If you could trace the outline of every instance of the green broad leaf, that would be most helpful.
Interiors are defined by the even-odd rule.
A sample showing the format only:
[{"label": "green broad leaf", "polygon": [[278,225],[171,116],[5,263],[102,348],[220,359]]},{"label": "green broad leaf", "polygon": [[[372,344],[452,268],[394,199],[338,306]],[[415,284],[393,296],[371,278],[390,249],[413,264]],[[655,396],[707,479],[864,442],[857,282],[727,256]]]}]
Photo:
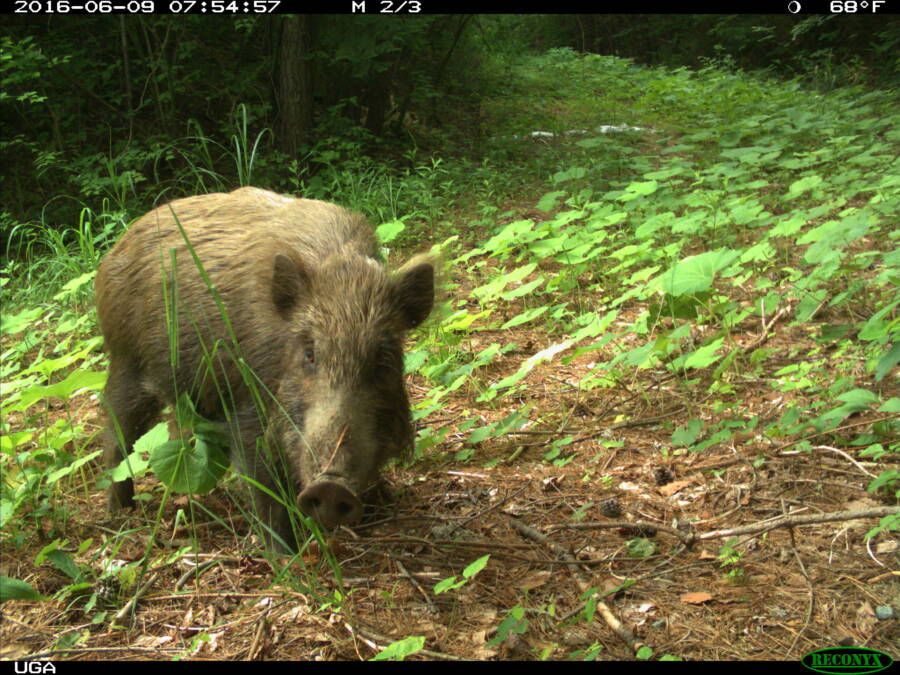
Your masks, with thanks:
[{"label": "green broad leaf", "polygon": [[429,355],[428,351],[418,351],[406,352],[404,355],[404,372],[408,373],[415,372],[427,361]]},{"label": "green broad leaf", "polygon": [[635,657],[640,660],[646,661],[652,658],[654,652],[651,647],[644,645],[639,648],[636,653]]},{"label": "green broad leaf", "polygon": [[843,249],[866,234],[870,230],[871,223],[858,215],[854,215],[839,221],[830,221],[808,232],[797,239],[797,245],[811,244],[803,256],[806,263],[817,264],[840,258],[844,255]]},{"label": "green broad leaf", "polygon": [[686,258],[678,262],[657,278],[657,284],[662,290],[675,296],[687,294],[695,294],[707,290],[712,286],[716,274],[728,267],[741,256],[741,251],[722,248]]},{"label": "green broad leaf", "polygon": [[228,458],[220,446],[208,443],[198,437],[193,448],[177,440],[167,442],[155,448],[150,455],[150,465],[158,478],[174,492],[185,494],[202,494],[212,490],[226,471],[230,463]]},{"label": "green broad leaf", "polygon": [[528,422],[528,417],[529,405],[524,408],[516,411],[501,420],[489,425],[475,429],[469,437],[468,443],[473,445],[487,438],[503,436],[513,429],[520,428]]},{"label": "green broad leaf", "polygon": [[[584,210],[578,209],[563,211],[556,214],[550,223],[542,224],[542,228],[546,226],[551,232],[564,231],[565,226],[579,219],[584,218],[586,214]],[[605,236],[600,232],[595,232],[594,236]],[[594,224],[600,224],[595,222]]]},{"label": "green broad leaf", "polygon": [[894,470],[887,470],[883,472],[871,482],[867,488],[867,492],[872,493],[877,492],[880,488],[895,485],[900,481],[900,471]]},{"label": "green broad leaf", "polygon": [[556,343],[545,349],[533,355],[522,364],[516,373],[503,379],[492,386],[480,396],[478,397],[477,401],[490,400],[502,389],[512,387],[528,375],[533,368],[541,362],[552,358],[558,353],[567,349],[573,344],[573,340],[567,340],[560,343]]},{"label": "green broad leaf", "polygon": [[189,428],[197,440],[209,445],[218,447],[222,452],[227,454],[229,447],[229,436],[223,425],[206,419],[197,412],[193,402],[187,394],[182,393],[176,405],[176,417],[181,428]]},{"label": "green broad leaf", "polygon": [[[561,360],[565,363],[569,363],[575,358],[585,353],[602,349],[619,335],[611,333],[605,335],[599,340],[595,342],[576,349],[569,355]],[[587,376],[581,380],[586,381]]]},{"label": "green broad leaf", "polygon": [[37,360],[30,366],[22,371],[21,375],[32,373],[37,373],[43,376],[45,380],[50,378],[53,373],[66,368],[74,363],[84,360],[94,348],[93,342],[81,349],[75,350],[57,358],[45,358]]},{"label": "green broad leaf", "polygon": [[687,169],[682,166],[675,166],[663,169],[647,172],[643,176],[648,179],[665,181],[669,178],[687,173]]},{"label": "green broad leaf", "polygon": [[900,412],[900,398],[896,397],[892,397],[883,403],[878,409],[879,412],[886,412],[895,413]]},{"label": "green broad leaf", "polygon": [[463,577],[467,579],[471,579],[481,571],[484,569],[490,557],[490,553],[474,561],[463,570]]},{"label": "green broad leaf", "polygon": [[101,389],[106,381],[107,373],[101,372],[75,370],[62,381],[55,384],[46,386],[36,385],[23,392],[21,398],[15,405],[15,409],[24,410],[37,401],[49,398],[56,398],[67,399],[74,393],[81,390],[94,391]]},{"label": "green broad leaf", "polygon": [[143,476],[150,465],[148,456],[157,448],[169,442],[168,425],[164,422],[160,422],[145,433],[135,442],[133,451],[111,471],[110,476],[114,482],[118,482],[130,478]]},{"label": "green broad leaf", "polygon": [[883,457],[886,453],[884,448],[879,442],[868,446],[864,449],[858,452],[858,457],[870,457],[877,461],[879,459]]},{"label": "green broad leaf", "polygon": [[42,314],[43,309],[39,307],[37,308],[25,309],[15,315],[10,315],[6,312],[0,313],[0,334],[15,334],[25,329],[36,319]]},{"label": "green broad leaf", "polygon": [[690,295],[676,296],[665,294],[659,303],[651,303],[648,308],[651,316],[666,316],[681,319],[695,319],[700,315],[704,308],[704,304],[710,294],[705,292]]},{"label": "green broad leaf", "polygon": [[555,255],[566,250],[566,245],[568,241],[567,237],[559,236],[561,237],[547,237],[533,241],[528,244],[528,250],[538,258],[544,258]]},{"label": "green broad leaf", "polygon": [[639,197],[652,194],[658,189],[659,183],[654,179],[649,181],[639,181],[633,182],[626,186],[624,194],[620,195],[617,199],[624,202],[630,201]]},{"label": "green broad leaf", "polygon": [[472,431],[467,440],[468,444],[474,445],[479,443],[492,436],[493,429],[493,425],[483,426]]},{"label": "green broad leaf", "polygon": [[555,173],[551,179],[553,183],[561,183],[570,180],[583,178],[587,172],[585,168],[581,167],[572,167],[567,170]]},{"label": "green broad leaf", "polygon": [[696,419],[692,419],[685,425],[677,428],[672,435],[672,444],[678,447],[688,447],[694,444],[699,437],[703,429],[703,424],[701,420]]},{"label": "green broad leaf", "polygon": [[447,387],[447,393],[454,391],[463,385],[467,380],[469,376],[470,372],[463,372],[454,379],[451,382]]},{"label": "green broad leaf", "polygon": [[686,356],[682,367],[685,369],[697,369],[704,368],[719,360],[720,357],[715,354],[721,347],[725,338],[720,338],[698,349]]},{"label": "green broad leaf", "polygon": [[164,422],[160,422],[153,427],[140,437],[134,444],[134,452],[139,453],[149,453],[159,446],[169,441],[168,425]]},{"label": "green broad leaf", "polygon": [[644,558],[649,557],[655,554],[657,550],[655,543],[646,538],[637,538],[626,541],[626,546],[627,556],[635,558]]},{"label": "green broad leaf", "polygon": [[544,194],[535,207],[544,212],[549,212],[556,208],[557,202],[567,194],[565,191],[554,191]]},{"label": "green broad leaf", "polygon": [[484,249],[478,248],[473,248],[466,252],[465,254],[458,256],[450,261],[452,266],[457,267],[461,267],[472,258],[482,255],[486,252]]},{"label": "green broad leaf", "polygon": [[612,366],[621,363],[638,368],[645,367],[658,358],[656,351],[656,343],[652,341],[617,355],[612,361]]},{"label": "green broad leaf", "polygon": [[786,236],[792,236],[801,229],[806,224],[807,220],[802,216],[795,216],[779,222],[770,229],[768,235],[769,237]]},{"label": "green broad leaf", "polygon": [[648,252],[652,245],[652,242],[645,242],[640,245],[630,244],[624,246],[610,253],[610,257],[621,261],[625,261],[631,258],[637,258],[641,257]]},{"label": "green broad leaf", "polygon": [[576,142],[575,145],[582,148],[587,149],[591,149],[602,146],[608,144],[608,140],[604,138],[592,137],[594,138],[587,138]]},{"label": "green broad leaf", "polygon": [[47,476],[47,482],[52,485],[61,478],[70,474],[76,471],[85,464],[93,460],[102,454],[103,450],[97,450],[79,458],[63,467],[54,471]]},{"label": "green broad leaf", "polygon": [[786,196],[792,199],[797,197],[807,191],[811,190],[824,182],[820,175],[810,175],[796,181],[789,186],[788,193]]},{"label": "green broad leaf", "polygon": [[529,322],[542,315],[550,308],[548,304],[544,306],[527,310],[512,318],[503,324],[500,328],[503,330]]},{"label": "green broad leaf", "polygon": [[769,242],[764,240],[750,247],[743,252],[740,258],[740,263],[755,262],[762,262],[772,260],[775,256],[776,252]]},{"label": "green broad leaf", "polygon": [[513,429],[519,429],[528,422],[528,414],[530,407],[529,405],[508,415],[494,425],[494,436],[501,436],[506,434]]},{"label": "green broad leaf", "polygon": [[470,313],[465,310],[461,310],[453,314],[445,320],[441,325],[442,329],[448,331],[468,331],[473,323],[478,320],[483,318],[487,318],[492,314],[492,310],[487,309],[480,312],[474,312]]},{"label": "green broad leaf", "polygon": [[735,224],[742,226],[746,226],[772,214],[763,211],[763,205],[754,201],[749,202],[744,202],[736,204],[730,208],[731,218]]},{"label": "green broad leaf", "polygon": [[880,398],[875,394],[867,390],[861,389],[853,389],[837,396],[836,399],[842,401],[850,405],[856,406],[856,410],[863,410],[874,404],[879,402]]},{"label": "green broad leaf", "polygon": [[830,427],[856,412],[867,410],[880,401],[879,397],[871,392],[861,389],[855,389],[836,396],[837,400],[841,400],[844,404],[828,411],[811,421],[812,425],[818,430]]},{"label": "green broad leaf", "polygon": [[72,558],[67,552],[60,550],[54,550],[47,553],[46,558],[58,569],[65,574],[76,583],[80,582],[83,576],[82,572]]},{"label": "green broad leaf", "polygon": [[26,430],[18,432],[6,433],[0,436],[0,452],[9,455],[13,453],[17,447],[31,440],[35,432],[31,430]]},{"label": "green broad leaf", "polygon": [[545,282],[545,277],[542,276],[534,280],[505,293],[501,295],[502,299],[509,301],[519,297],[527,295],[532,293]]},{"label": "green broad leaf", "polygon": [[593,242],[587,244],[583,244],[569,250],[561,252],[552,258],[557,262],[567,265],[580,265],[605,253],[609,248],[605,246],[598,246]]},{"label": "green broad leaf", "polygon": [[698,233],[711,227],[711,223],[708,214],[704,211],[698,210],[691,213],[687,213],[678,218],[672,225],[671,229],[673,233],[679,234],[683,233],[693,235]]},{"label": "green broad leaf", "polygon": [[626,281],[626,285],[630,286],[647,281],[651,277],[658,272],[662,268],[658,265],[654,265],[639,269],[633,273]]},{"label": "green broad leaf", "polygon": [[875,369],[875,380],[880,381],[893,369],[900,360],[900,343],[894,343],[891,347],[879,360]]},{"label": "green broad leaf", "polygon": [[393,220],[379,225],[376,229],[376,236],[379,242],[383,244],[390,242],[398,236],[407,226],[400,220]]},{"label": "green broad leaf", "polygon": [[878,340],[886,336],[894,321],[889,320],[889,316],[900,302],[892,302],[882,308],[870,317],[859,331],[858,335],[859,339],[866,341]]},{"label": "green broad leaf", "polygon": [[533,232],[534,224],[533,220],[520,220],[508,224],[497,234],[492,237],[483,246],[484,250],[495,254],[516,245],[529,241],[539,236]]},{"label": "green broad leaf", "polygon": [[490,282],[474,289],[470,292],[470,296],[479,300],[483,303],[489,302],[497,298],[503,291],[508,283],[501,278],[497,278]]},{"label": "green broad leaf", "polygon": [[489,283],[472,290],[470,295],[482,302],[488,302],[500,295],[507,285],[520,281],[525,277],[532,273],[537,267],[537,263],[530,263],[515,269],[510,272],[501,275]]},{"label": "green broad leaf", "polygon": [[827,289],[818,289],[814,291],[807,293],[802,296],[800,301],[797,305],[795,312],[795,320],[799,323],[803,323],[810,319],[814,313],[827,296]]},{"label": "green broad leaf", "polygon": [[465,580],[460,580],[454,575],[439,582],[434,586],[433,591],[436,595],[452,590],[458,589],[466,583]]},{"label": "green broad leaf", "polygon": [[590,319],[585,325],[570,336],[570,340],[573,344],[577,343],[586,338],[593,338],[602,333],[614,322],[618,315],[618,311],[614,310],[609,310],[602,318],[593,312]]},{"label": "green broad leaf", "polygon": [[68,540],[56,539],[42,548],[35,557],[34,564],[39,566],[42,565],[47,556],[52,552],[65,547],[69,544]]},{"label": "green broad leaf", "polygon": [[96,270],[85,273],[66,283],[62,288],[54,297],[55,300],[59,300],[76,291],[91,282],[96,274]]},{"label": "green broad leaf", "polygon": [[520,635],[525,633],[528,627],[528,620],[524,617],[525,611],[521,606],[517,605],[512,608],[504,619],[497,627],[496,636],[486,644],[490,646],[495,646],[504,642],[510,634],[515,634]]},{"label": "green broad leaf", "polygon": [[422,650],[424,646],[425,640],[425,636],[409,636],[409,637],[399,640],[390,644],[372,658],[371,661],[403,661],[406,657],[414,654]]},{"label": "green broad leaf", "polygon": [[19,600],[42,601],[47,599],[39,593],[27,583],[17,579],[4,576],[0,576],[0,605],[8,600]]}]

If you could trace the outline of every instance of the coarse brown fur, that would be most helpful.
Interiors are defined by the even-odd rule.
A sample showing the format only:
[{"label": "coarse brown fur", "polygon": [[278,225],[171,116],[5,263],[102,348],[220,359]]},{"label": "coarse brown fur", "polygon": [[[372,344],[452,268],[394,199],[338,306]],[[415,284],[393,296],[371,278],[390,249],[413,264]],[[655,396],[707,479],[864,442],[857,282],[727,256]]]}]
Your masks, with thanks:
[{"label": "coarse brown fur", "polygon": [[[409,406],[403,381],[402,338],[405,331],[421,323],[433,307],[435,266],[429,257],[417,257],[392,274],[382,265],[373,231],[363,217],[322,201],[288,198],[252,187],[183,199],[155,209],[134,223],[102,262],[96,278],[97,308],[111,366],[104,397],[127,449],[155,420],[164,402],[173,403],[180,394],[187,393],[203,416],[228,424],[232,431],[232,456],[249,475],[278,495],[296,488],[302,509],[328,527],[357,518],[361,507],[357,498],[377,477],[379,466],[412,444]],[[253,491],[270,546],[294,545],[285,504],[260,490]],[[110,509],[132,505],[133,486],[129,480],[110,487]],[[118,465],[123,453],[111,426],[105,457],[108,467]],[[252,369],[251,385],[238,360]],[[254,388],[263,400],[262,411],[254,400]]]}]

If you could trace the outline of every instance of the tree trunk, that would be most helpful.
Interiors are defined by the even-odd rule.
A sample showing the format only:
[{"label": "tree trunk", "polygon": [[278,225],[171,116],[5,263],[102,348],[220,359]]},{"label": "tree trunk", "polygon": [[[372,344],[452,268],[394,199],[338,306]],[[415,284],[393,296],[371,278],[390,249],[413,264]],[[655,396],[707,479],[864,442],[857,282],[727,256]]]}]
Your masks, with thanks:
[{"label": "tree trunk", "polygon": [[290,157],[296,157],[300,145],[308,139],[311,127],[312,115],[309,76],[306,55],[309,43],[309,21],[307,16],[299,15],[289,15],[282,18],[278,62],[278,86],[275,97],[279,116],[277,146]]},{"label": "tree trunk", "polygon": [[383,134],[385,122],[390,105],[392,76],[392,66],[380,71],[375,63],[371,65],[369,77],[369,84],[362,98],[363,103],[368,109],[366,117],[365,126],[374,136],[379,137]]}]

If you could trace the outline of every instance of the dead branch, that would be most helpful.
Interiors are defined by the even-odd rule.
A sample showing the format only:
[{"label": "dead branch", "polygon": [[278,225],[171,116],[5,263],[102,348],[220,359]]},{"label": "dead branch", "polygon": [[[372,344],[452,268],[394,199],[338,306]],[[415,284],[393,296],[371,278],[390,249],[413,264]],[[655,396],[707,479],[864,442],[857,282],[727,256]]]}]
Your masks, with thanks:
[{"label": "dead branch", "polygon": [[160,571],[155,571],[145,583],[136,591],[132,597],[116,614],[111,623],[114,624],[124,619],[124,617],[132,611],[140,597],[145,594],[148,589],[154,584],[160,575]]},{"label": "dead branch", "polygon": [[[386,645],[391,644],[394,640],[366,628],[345,623],[345,627],[353,636],[361,639],[371,648],[375,650],[379,649],[377,642]],[[422,649],[415,653],[438,659],[454,661],[461,661],[466,660],[461,657],[445,653]]]},{"label": "dead branch", "polygon": [[762,533],[776,528],[796,526],[868,518],[882,517],[896,514],[900,514],[900,507],[884,506],[858,510],[839,511],[825,514],[805,515],[791,515],[779,516],[763,522],[736,528],[711,531],[696,536],[696,540],[703,540]]},{"label": "dead branch", "polygon": [[[596,602],[596,608],[607,624],[620,639],[635,653],[645,644],[637,639],[630,628],[621,623],[606,603],[598,598]],[[569,552],[536,530],[515,519],[510,519],[510,523],[514,529],[527,538],[546,546],[557,555],[570,562],[577,562]],[[580,590],[584,593],[589,591],[592,586],[576,565],[570,568],[574,571]]]},{"label": "dead branch", "polygon": [[555,525],[550,528],[553,531],[568,529],[597,530],[602,529],[625,528],[636,530],[648,530],[665,532],[681,540],[686,546],[690,546],[696,537],[692,534],[680,531],[676,529],[655,523],[650,523],[643,521],[606,521],[602,522],[593,522]]}]

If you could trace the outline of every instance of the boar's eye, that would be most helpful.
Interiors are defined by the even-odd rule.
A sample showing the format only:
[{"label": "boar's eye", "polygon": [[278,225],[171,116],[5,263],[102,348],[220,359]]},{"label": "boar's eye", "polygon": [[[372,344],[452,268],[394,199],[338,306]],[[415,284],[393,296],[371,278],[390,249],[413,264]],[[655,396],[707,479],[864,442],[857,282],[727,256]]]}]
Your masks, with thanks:
[{"label": "boar's eye", "polygon": [[315,351],[312,346],[308,346],[304,348],[304,356],[305,362],[309,365],[315,365]]}]

